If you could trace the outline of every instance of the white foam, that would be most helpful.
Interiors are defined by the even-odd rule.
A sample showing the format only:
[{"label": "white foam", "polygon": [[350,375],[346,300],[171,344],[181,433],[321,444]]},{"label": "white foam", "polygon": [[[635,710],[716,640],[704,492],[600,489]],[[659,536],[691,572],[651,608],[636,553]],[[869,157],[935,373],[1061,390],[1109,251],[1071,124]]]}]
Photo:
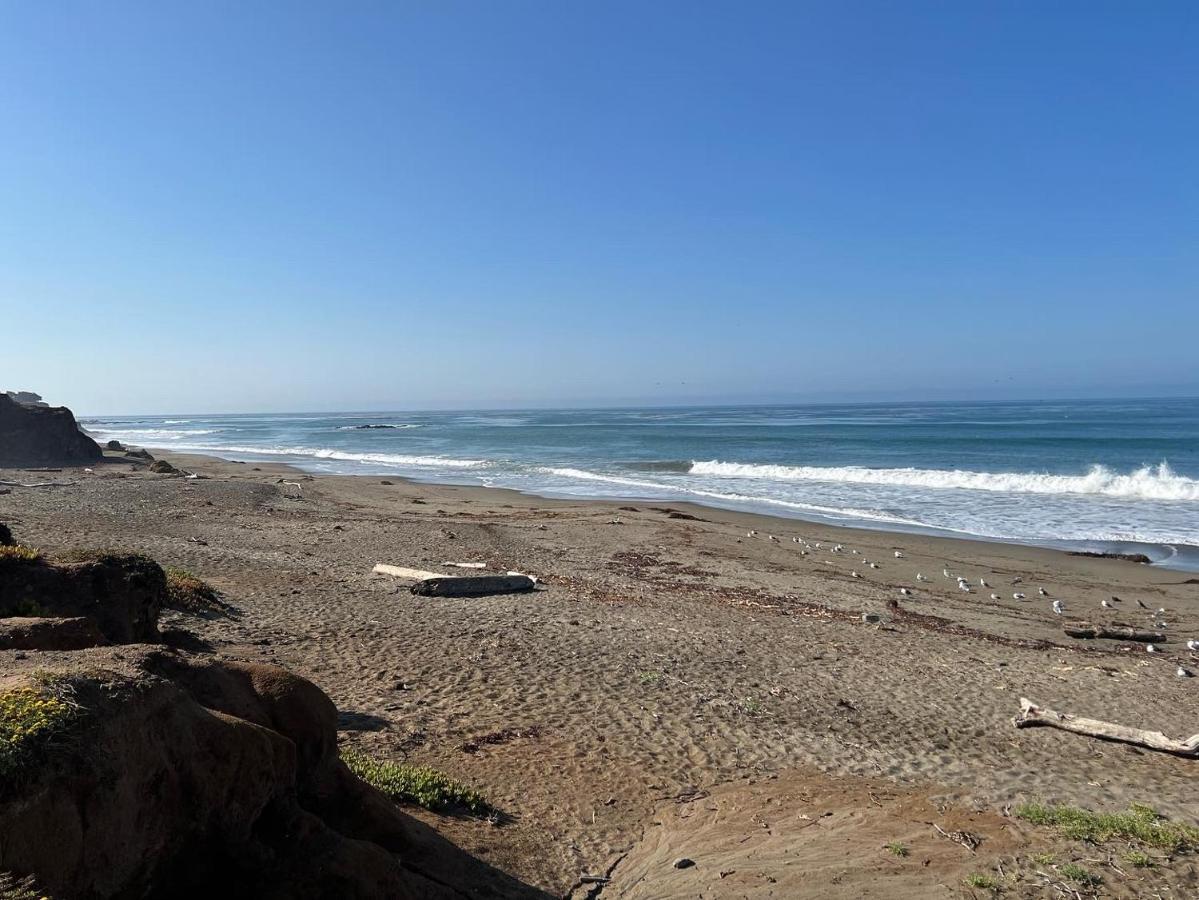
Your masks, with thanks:
[{"label": "white foam", "polygon": [[860,467],[826,467],[743,464],[713,460],[693,462],[689,474],[714,477],[903,486],[937,489],[959,489],[1015,493],[1054,494],[1089,494],[1115,498],[1186,501],[1199,500],[1199,481],[1174,473],[1167,463],[1142,467],[1125,475],[1096,464],[1085,475],[1057,475],[1045,473],[1001,473],[909,468],[875,469]]},{"label": "white foam", "polygon": [[116,428],[107,426],[102,428],[96,427],[95,432],[107,438],[114,437],[121,440],[138,442],[171,441],[179,441],[197,436],[217,433],[220,429],[167,429],[145,428]]},{"label": "white foam", "polygon": [[193,449],[211,452],[247,453],[261,455],[295,456],[363,463],[370,463],[401,467],[468,469],[489,465],[486,460],[466,460],[442,457],[378,453],[357,453],[329,448],[240,446],[198,446]]}]

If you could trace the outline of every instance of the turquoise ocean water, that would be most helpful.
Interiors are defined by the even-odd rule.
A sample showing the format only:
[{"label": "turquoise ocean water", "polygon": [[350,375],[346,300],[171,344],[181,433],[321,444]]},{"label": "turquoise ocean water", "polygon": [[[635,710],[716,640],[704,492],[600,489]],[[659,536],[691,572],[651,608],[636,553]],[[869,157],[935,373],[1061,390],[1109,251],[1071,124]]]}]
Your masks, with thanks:
[{"label": "turquoise ocean water", "polygon": [[888,404],[525,411],[84,417],[81,424],[99,439],[209,453],[231,459],[285,461],[314,472],[404,476],[420,480],[506,487],[542,495],[686,501],[817,521],[1102,550],[1136,549],[1168,565],[1199,569],[1199,399],[1071,402]]}]

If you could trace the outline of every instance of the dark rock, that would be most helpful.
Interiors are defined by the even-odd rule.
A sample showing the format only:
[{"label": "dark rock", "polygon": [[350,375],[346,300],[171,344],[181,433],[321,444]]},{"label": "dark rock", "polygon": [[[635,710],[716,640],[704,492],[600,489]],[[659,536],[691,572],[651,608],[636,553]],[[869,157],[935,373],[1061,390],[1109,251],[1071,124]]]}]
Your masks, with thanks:
[{"label": "dark rock", "polygon": [[29,406],[19,403],[6,394],[0,394],[0,466],[38,466],[51,463],[84,465],[100,461],[103,456],[98,444],[80,430],[71,411],[64,407]]},{"label": "dark rock", "polygon": [[108,643],[92,619],[83,617],[63,618],[39,618],[17,617],[0,620],[0,650],[47,650],[66,651],[106,645]]},{"label": "dark rock", "polygon": [[48,407],[40,395],[33,392],[23,391],[5,391],[4,394],[20,405],[39,407]]},{"label": "dark rock", "polygon": [[1152,561],[1150,557],[1144,554],[1136,553],[1101,552],[1089,551],[1070,551],[1068,555],[1075,556],[1093,558],[1100,558],[1120,560],[1142,564],[1150,564]]},{"label": "dark rock", "polygon": [[153,462],[149,468],[150,472],[158,474],[180,474],[180,470],[167,461],[159,459]]},{"label": "dark rock", "polygon": [[0,522],[0,546],[11,546],[15,544],[11,531],[6,524]]},{"label": "dark rock", "polygon": [[111,553],[96,553],[79,557],[76,562],[52,563],[45,560],[0,560],[0,617],[44,617],[63,618],[86,617],[94,621],[100,633],[111,643],[157,642],[158,638],[157,620],[166,598],[166,582],[164,572],[154,561],[142,556]]},{"label": "dark rock", "polygon": [[127,450],[125,454],[126,457],[139,459],[147,461],[153,461],[154,457],[148,451],[143,448],[137,448],[139,449]]},{"label": "dark rock", "polygon": [[672,863],[674,869],[683,869],[693,867],[695,864],[692,859],[685,857],[679,857]]},{"label": "dark rock", "polygon": [[118,440],[110,440],[105,444],[105,449],[112,451],[125,451],[126,449]]}]

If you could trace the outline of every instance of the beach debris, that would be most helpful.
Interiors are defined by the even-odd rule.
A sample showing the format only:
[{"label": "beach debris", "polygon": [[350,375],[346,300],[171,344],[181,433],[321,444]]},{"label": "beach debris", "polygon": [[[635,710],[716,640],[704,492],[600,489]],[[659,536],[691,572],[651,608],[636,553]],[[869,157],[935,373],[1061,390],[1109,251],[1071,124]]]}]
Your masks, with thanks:
[{"label": "beach debris", "polygon": [[1023,583],[1023,579],[1020,577],[1014,577],[1010,582],[1011,585],[1017,585]]},{"label": "beach debris", "polygon": [[395,577],[418,580],[443,577],[440,573],[379,563],[373,567],[372,572],[376,574],[385,574]]},{"label": "beach debris", "polygon": [[1012,720],[1016,728],[1040,727],[1045,726],[1100,739],[1130,744],[1154,750],[1192,758],[1199,758],[1199,733],[1183,741],[1168,738],[1164,734],[1059,712],[1038,706],[1026,698],[1020,698],[1021,713]]},{"label": "beach debris", "polygon": [[524,592],[533,590],[536,585],[533,579],[525,574],[506,575],[453,576],[437,576],[416,581],[411,588],[412,593],[421,596],[466,597]]},{"label": "beach debris", "polygon": [[1156,632],[1143,630],[1118,624],[1107,626],[1094,624],[1084,621],[1063,623],[1063,630],[1068,636],[1084,639],[1105,639],[1131,641],[1145,643],[1160,642],[1164,640],[1164,635]]},{"label": "beach debris", "polygon": [[208,542],[204,539],[197,537],[193,536],[186,539],[190,542],[202,546],[207,546]]},{"label": "beach debris", "polygon": [[933,825],[934,829],[944,837],[964,847],[973,854],[981,843],[981,838],[973,833],[962,831],[947,832],[939,826],[933,823],[928,823]]},{"label": "beach debris", "polygon": [[[1148,607],[1138,598],[1136,601],[1140,608],[1144,609],[1148,609]],[[1114,598],[1112,599],[1116,599],[1118,598]]]},{"label": "beach debris", "polygon": [[457,562],[447,561],[442,563],[443,566],[450,567],[468,569],[486,569],[488,565],[484,562]]},{"label": "beach debris", "polygon": [[881,616],[874,613],[862,613],[861,620],[867,624],[881,624]]},{"label": "beach debris", "polygon": [[32,488],[71,486],[77,483],[73,481],[67,481],[57,482],[53,481],[29,483],[25,483],[8,480],[0,480],[0,485],[11,487]]},{"label": "beach debris", "polygon": [[1026,599],[1026,595],[1020,592],[1016,592],[1012,595],[1014,600],[1022,600]]},{"label": "beach debris", "polygon": [[1061,616],[1064,612],[1064,606],[1060,600],[1054,600],[1052,604],[1052,611],[1056,614]]}]

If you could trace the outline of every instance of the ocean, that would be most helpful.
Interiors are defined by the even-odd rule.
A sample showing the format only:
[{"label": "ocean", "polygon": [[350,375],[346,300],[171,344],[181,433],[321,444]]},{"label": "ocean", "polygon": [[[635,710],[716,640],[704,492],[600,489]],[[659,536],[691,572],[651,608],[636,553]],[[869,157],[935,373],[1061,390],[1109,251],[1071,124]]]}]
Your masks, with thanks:
[{"label": "ocean", "polygon": [[1199,570],[1199,399],[1067,402],[928,403],[392,413],[128,416],[84,418],[81,424],[97,438],[252,461],[284,461],[313,472],[409,477],[415,480],[504,487],[544,496],[683,501],[829,523],[982,538],[1083,550],[1148,553],[1159,564]]}]

